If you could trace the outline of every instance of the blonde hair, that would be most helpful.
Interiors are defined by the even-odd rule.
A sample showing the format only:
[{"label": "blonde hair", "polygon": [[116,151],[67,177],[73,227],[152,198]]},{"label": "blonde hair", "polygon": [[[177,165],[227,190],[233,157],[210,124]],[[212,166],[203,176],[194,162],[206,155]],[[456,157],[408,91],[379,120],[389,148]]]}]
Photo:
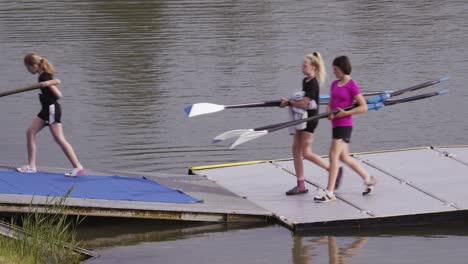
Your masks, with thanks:
[{"label": "blonde hair", "polygon": [[309,60],[310,60],[312,67],[313,65],[316,69],[316,76],[319,83],[319,84],[323,84],[326,78],[326,72],[325,67],[321,54],[318,52],[314,52],[310,54],[308,54],[304,57]]},{"label": "blonde hair", "polygon": [[28,66],[39,65],[39,67],[42,71],[52,75],[54,74],[55,70],[52,64],[45,58],[40,56],[38,53],[33,52],[28,54],[24,57],[24,64]]}]

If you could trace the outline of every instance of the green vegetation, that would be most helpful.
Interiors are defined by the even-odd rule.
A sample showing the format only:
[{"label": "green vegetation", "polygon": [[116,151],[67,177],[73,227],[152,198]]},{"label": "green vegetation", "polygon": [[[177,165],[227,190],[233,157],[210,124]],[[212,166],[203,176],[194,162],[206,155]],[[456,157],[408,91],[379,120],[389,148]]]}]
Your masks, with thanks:
[{"label": "green vegetation", "polygon": [[[47,201],[44,207],[34,209],[31,202],[29,212],[21,218],[23,230],[17,228],[14,234],[18,239],[14,239],[0,235],[0,263],[79,263],[81,259],[80,254],[75,253],[79,243],[76,240],[76,227],[83,220],[78,217],[72,218],[65,213],[66,206],[64,202],[73,188],[71,188],[64,197],[56,198]],[[17,221],[14,221],[18,219],[12,219],[12,223]]]}]

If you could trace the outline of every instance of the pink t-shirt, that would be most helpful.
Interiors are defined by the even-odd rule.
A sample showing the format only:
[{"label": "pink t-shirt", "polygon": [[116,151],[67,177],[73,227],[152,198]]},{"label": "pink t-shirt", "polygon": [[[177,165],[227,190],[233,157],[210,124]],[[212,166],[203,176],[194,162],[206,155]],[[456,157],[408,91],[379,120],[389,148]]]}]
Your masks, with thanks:
[{"label": "pink t-shirt", "polygon": [[[346,84],[342,86],[338,86],[339,80],[336,80],[332,82],[330,91],[331,101],[330,100],[332,110],[339,108],[337,107],[343,108],[353,104],[354,100],[354,96],[355,96],[361,93],[360,89],[353,79],[350,79]],[[352,126],[352,116],[346,116],[348,117],[336,118],[332,120],[332,127],[345,126]]]}]

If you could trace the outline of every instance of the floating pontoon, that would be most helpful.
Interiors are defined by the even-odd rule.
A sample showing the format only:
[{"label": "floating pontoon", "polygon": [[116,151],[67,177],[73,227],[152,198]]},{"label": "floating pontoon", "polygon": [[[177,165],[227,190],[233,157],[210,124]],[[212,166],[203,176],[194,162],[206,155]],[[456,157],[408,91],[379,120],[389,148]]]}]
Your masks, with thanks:
[{"label": "floating pontoon", "polygon": [[428,147],[352,154],[361,161],[370,174],[379,178],[374,194],[367,196],[360,195],[364,188],[361,178],[349,169],[345,168],[342,186],[336,193],[338,200],[327,203],[314,203],[313,198],[320,189],[325,189],[327,182],[327,172],[311,163],[304,161],[306,184],[310,191],[305,195],[286,196],[284,192],[297,183],[292,160],[264,161],[196,167],[191,168],[192,173],[205,176],[226,188],[272,213],[273,217],[289,228],[296,231],[322,229],[377,227],[425,224],[464,219],[468,219],[468,146],[454,146],[450,147]]}]

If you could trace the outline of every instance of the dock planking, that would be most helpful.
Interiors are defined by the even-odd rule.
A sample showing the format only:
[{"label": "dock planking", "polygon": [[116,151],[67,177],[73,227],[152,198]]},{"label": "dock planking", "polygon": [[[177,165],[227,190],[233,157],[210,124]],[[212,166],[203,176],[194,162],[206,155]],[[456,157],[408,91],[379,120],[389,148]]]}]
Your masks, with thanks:
[{"label": "dock planking", "polygon": [[286,196],[284,192],[295,185],[296,181],[292,160],[268,161],[240,166],[227,166],[215,165],[213,169],[192,167],[192,171],[198,175],[203,175],[215,181],[220,185],[272,212],[273,217],[287,227],[295,231],[323,229],[357,228],[427,224],[468,218],[468,195],[465,190],[468,185],[468,146],[457,146],[453,147],[424,147],[411,149],[370,152],[353,154],[363,165],[368,172],[378,178],[377,190],[370,196],[362,196],[363,186],[362,179],[350,169],[345,168],[342,186],[336,193],[338,200],[327,203],[314,203],[313,198],[319,190],[326,187],[328,175],[326,171],[309,162],[304,162],[305,178],[309,193],[295,196]]}]

